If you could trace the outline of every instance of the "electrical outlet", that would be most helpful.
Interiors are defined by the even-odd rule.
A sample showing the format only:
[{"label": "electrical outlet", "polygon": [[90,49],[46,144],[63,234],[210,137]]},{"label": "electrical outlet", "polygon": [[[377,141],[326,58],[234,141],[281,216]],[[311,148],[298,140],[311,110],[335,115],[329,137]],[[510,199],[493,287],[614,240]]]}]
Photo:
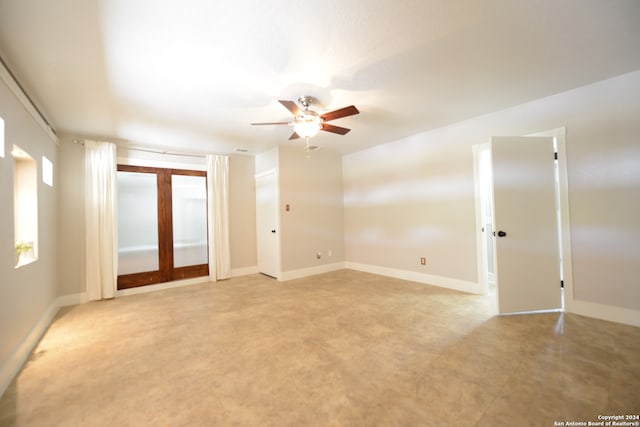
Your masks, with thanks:
[{"label": "electrical outlet", "polygon": [[420,264],[422,265],[426,265],[426,259],[425,257],[421,257],[420,260]]},{"label": "electrical outlet", "polygon": [[317,259],[321,259],[322,255],[321,251],[317,251],[316,253],[316,257]]},{"label": "electrical outlet", "polygon": [[330,248],[327,252],[328,257],[332,257],[332,251]]}]

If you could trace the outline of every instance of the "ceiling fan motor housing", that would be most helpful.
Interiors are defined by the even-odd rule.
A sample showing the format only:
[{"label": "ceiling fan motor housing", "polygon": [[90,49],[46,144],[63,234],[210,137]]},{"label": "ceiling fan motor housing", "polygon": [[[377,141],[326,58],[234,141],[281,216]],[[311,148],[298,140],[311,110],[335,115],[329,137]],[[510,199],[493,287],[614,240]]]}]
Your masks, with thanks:
[{"label": "ceiling fan motor housing", "polygon": [[311,96],[301,96],[298,100],[301,105],[305,108],[305,111],[311,105],[315,98],[314,98]]},{"label": "ceiling fan motor housing", "polygon": [[310,110],[306,108],[305,110],[301,112],[302,113],[296,116],[295,117],[295,121],[298,123],[302,122],[313,123],[318,123],[322,121],[322,119],[316,111]]}]

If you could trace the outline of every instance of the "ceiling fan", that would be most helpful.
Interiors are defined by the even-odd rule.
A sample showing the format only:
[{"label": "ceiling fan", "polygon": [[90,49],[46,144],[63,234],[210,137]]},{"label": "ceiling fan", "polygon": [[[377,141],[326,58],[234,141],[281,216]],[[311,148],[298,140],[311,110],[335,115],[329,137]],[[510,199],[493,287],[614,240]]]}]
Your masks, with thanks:
[{"label": "ceiling fan", "polygon": [[293,127],[294,131],[289,138],[289,141],[300,137],[309,138],[314,136],[321,130],[342,135],[348,133],[350,129],[325,123],[333,120],[357,114],[359,114],[359,110],[353,105],[329,112],[323,114],[319,114],[309,108],[314,98],[310,96],[303,96],[297,100],[303,107],[302,111],[294,101],[282,100],[278,101],[294,115],[293,121],[257,123],[251,123],[251,125],[289,125]]}]

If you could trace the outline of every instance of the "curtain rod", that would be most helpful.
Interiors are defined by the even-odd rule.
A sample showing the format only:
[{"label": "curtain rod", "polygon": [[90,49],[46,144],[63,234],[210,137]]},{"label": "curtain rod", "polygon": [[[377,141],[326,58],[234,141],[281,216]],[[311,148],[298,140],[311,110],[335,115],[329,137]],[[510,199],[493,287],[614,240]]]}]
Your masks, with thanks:
[{"label": "curtain rod", "polygon": [[[194,154],[174,152],[162,150],[157,150],[144,148],[134,147],[121,147],[119,148],[134,151],[148,152],[150,153],[168,155],[189,157],[204,158],[207,156],[204,154]],[[73,139],[73,144],[79,144],[84,146],[85,140],[83,139]]]}]

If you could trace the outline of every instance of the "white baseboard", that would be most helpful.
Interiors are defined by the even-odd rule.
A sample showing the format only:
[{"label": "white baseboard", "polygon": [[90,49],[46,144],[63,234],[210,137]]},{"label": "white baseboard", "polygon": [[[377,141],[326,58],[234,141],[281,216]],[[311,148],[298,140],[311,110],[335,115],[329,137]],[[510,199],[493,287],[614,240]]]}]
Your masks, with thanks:
[{"label": "white baseboard", "polygon": [[30,355],[53,320],[59,309],[58,299],[54,300],[29,333],[22,341],[9,358],[0,368],[0,397],[2,396],[15,377],[20,371]]},{"label": "white baseboard", "polygon": [[88,302],[88,297],[86,291],[81,293],[71,294],[58,297],[57,302],[59,307],[63,307],[81,304]]},{"label": "white baseboard", "polygon": [[451,278],[404,270],[378,266],[351,262],[346,262],[345,267],[351,269],[394,278],[441,287],[474,294],[483,294],[482,286],[478,283],[460,280]]},{"label": "white baseboard", "polygon": [[281,273],[278,279],[280,281],[286,281],[310,276],[340,270],[345,268],[345,262],[337,262],[339,263],[325,264],[313,267],[295,270],[286,271]]},{"label": "white baseboard", "polygon": [[640,327],[640,311],[618,307],[591,302],[578,300],[574,300],[569,304],[567,306],[567,312],[603,320],[625,324],[637,327]]},{"label": "white baseboard", "polygon": [[231,270],[231,277],[239,277],[259,273],[259,270],[257,264],[256,266],[246,267],[234,269]]}]

